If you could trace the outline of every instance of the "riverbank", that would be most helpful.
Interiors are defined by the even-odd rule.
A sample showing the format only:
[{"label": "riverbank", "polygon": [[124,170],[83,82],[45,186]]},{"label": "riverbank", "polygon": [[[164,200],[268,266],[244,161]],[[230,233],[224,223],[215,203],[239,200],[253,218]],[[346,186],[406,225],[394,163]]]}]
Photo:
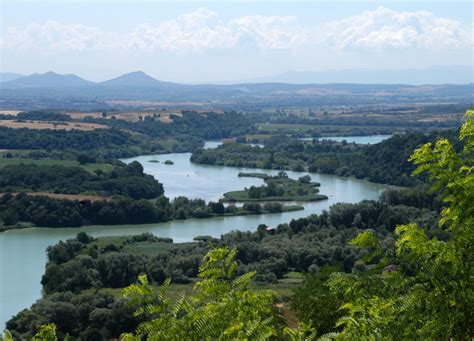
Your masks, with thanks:
[{"label": "riverbank", "polygon": [[[264,206],[247,206],[239,207],[232,205],[225,207],[226,213],[219,214],[204,212],[198,213],[192,216],[189,216],[182,219],[172,219],[154,222],[149,222],[145,224],[136,224],[137,226],[158,223],[162,223],[179,220],[184,220],[196,218],[197,219],[203,219],[223,217],[248,216],[249,215],[263,215],[279,213],[283,213],[304,210],[303,206],[294,204],[296,205],[280,205],[275,208],[274,204],[271,207],[263,205]],[[12,226],[0,226],[0,233],[2,233],[11,230],[15,230],[33,228],[69,228],[71,229],[86,228],[94,225],[89,226],[85,225],[69,227],[70,226],[60,227],[35,226],[29,223],[24,223],[22,222]],[[110,224],[116,226],[118,224]],[[128,223],[123,225],[129,225]]]}]

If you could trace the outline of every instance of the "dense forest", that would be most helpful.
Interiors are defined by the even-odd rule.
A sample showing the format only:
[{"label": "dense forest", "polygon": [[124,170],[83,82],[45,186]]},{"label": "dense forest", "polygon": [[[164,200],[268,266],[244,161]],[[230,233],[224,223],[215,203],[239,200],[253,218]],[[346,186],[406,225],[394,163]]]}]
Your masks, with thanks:
[{"label": "dense forest", "polygon": [[102,155],[107,158],[113,158],[133,156],[146,151],[151,152],[156,152],[160,150],[159,146],[143,136],[134,135],[124,131],[115,129],[105,129],[86,131],[72,130],[68,131],[64,130],[38,130],[25,128],[17,129],[0,127],[0,148],[11,150],[33,150],[60,151],[77,151],[81,153],[86,152],[92,153],[98,155]]},{"label": "dense forest", "polygon": [[128,197],[134,199],[151,199],[156,198],[164,194],[163,186],[152,176],[143,173],[143,168],[141,164],[135,161],[127,165],[115,166],[112,171],[108,172],[97,170],[93,173],[86,170],[80,167],[71,167],[56,165],[40,165],[30,164],[8,165],[3,168],[0,172],[0,192],[18,192],[22,191],[39,192],[45,192],[69,194],[78,194],[85,193],[106,196],[113,196],[118,195]]},{"label": "dense forest", "polygon": [[162,196],[155,200],[137,199],[126,197],[115,197],[109,200],[96,200],[92,201],[87,199],[80,200],[52,198],[44,195],[28,195],[24,193],[15,194],[7,193],[0,196],[0,232],[4,230],[34,226],[43,227],[77,227],[85,225],[112,225],[158,223],[173,220],[181,220],[191,218],[208,218],[216,216],[224,216],[277,213],[304,209],[297,205],[283,205],[279,203],[248,203],[240,207],[230,205],[226,207],[221,203],[211,202],[207,203],[201,199],[189,199],[185,197],[178,197],[170,201],[167,197]]},{"label": "dense forest", "polygon": [[161,122],[159,113],[154,116],[146,116],[136,122],[128,122],[124,120],[116,119],[102,119],[86,118],[84,121],[103,124],[118,128],[125,129],[146,135],[154,138],[159,137],[169,137],[192,136],[206,140],[220,139],[245,135],[251,133],[256,132],[256,128],[255,124],[259,121],[260,116],[256,115],[247,115],[233,111],[221,113],[207,112],[181,111],[179,114],[171,115],[172,123],[167,123]]},{"label": "dense forest", "polygon": [[375,145],[364,146],[349,143],[329,141],[298,141],[281,137],[275,137],[265,142],[265,148],[240,144],[224,144],[214,149],[201,149],[194,152],[191,158],[192,162],[207,164],[272,169],[281,169],[299,171],[309,170],[311,172],[315,172],[345,176],[353,176],[375,182],[403,186],[410,186],[422,183],[422,177],[410,177],[415,167],[407,161],[411,153],[423,143],[432,142],[441,136],[454,137],[454,132],[445,132],[441,133],[433,133],[429,135],[417,134],[396,135]]}]

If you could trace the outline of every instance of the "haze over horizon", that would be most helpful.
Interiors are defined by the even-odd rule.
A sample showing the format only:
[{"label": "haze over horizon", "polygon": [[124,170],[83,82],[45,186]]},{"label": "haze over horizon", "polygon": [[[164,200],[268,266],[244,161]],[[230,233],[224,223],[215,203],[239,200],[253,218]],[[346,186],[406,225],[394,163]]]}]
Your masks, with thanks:
[{"label": "haze over horizon", "polygon": [[[339,82],[340,76],[328,74],[350,70],[371,73],[384,69],[386,80],[379,83],[395,83],[398,70],[428,70],[427,78],[444,80],[428,72],[441,66],[447,69],[471,65],[471,74],[461,71],[458,75],[472,78],[472,53],[473,44],[472,3],[463,1],[452,7],[449,2],[399,2],[391,1],[355,3],[301,3],[296,6],[289,2],[245,2],[245,6],[234,2],[217,3],[179,2],[142,3],[139,7],[127,2],[92,1],[84,3],[54,1],[45,3],[1,0],[2,9],[8,16],[2,15],[0,42],[1,52],[0,71],[24,74],[43,73],[51,70],[61,74],[75,74],[90,81],[104,81],[132,71],[141,70],[159,80],[184,83],[200,83],[262,81],[314,82],[323,83]],[[346,76],[349,82],[358,82],[362,75]],[[402,83],[413,84],[433,83],[422,80]],[[455,83],[449,80],[434,83]]]},{"label": "haze over horizon", "polygon": [[[420,69],[393,69],[389,70],[373,69],[360,69],[332,70],[316,72],[306,71],[288,71],[284,73],[249,79],[229,80],[182,82],[171,82],[170,83],[195,85],[204,84],[220,85],[270,83],[303,84],[335,84],[339,83],[354,84],[404,84],[408,85],[441,84],[469,84],[474,83],[474,78],[473,74],[474,70],[471,66],[435,66],[430,68]],[[60,74],[50,69],[49,71],[42,73],[37,72],[27,75],[8,72],[0,72],[0,84],[5,85],[17,83],[19,79],[42,78],[47,82],[47,78],[52,77],[66,77],[70,76],[77,77],[91,84],[105,84],[123,78],[126,82],[131,75],[134,81],[145,81],[144,85],[149,81],[169,82],[169,81],[153,75],[147,72],[140,70],[125,72],[100,81],[92,81],[83,76],[70,73]]]}]

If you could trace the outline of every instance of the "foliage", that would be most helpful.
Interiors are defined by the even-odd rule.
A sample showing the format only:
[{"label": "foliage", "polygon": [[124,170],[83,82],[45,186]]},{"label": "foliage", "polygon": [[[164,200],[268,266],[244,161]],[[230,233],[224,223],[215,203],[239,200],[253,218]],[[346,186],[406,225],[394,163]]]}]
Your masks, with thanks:
[{"label": "foliage", "polygon": [[[168,198],[162,196],[154,201],[142,199],[136,200],[125,197],[114,197],[110,200],[84,200],[57,199],[42,195],[28,195],[21,193],[14,195],[9,192],[0,197],[0,218],[6,229],[20,226],[26,222],[39,227],[78,227],[84,225],[109,225],[154,223],[192,218],[206,218],[215,216],[234,215],[260,214],[281,212],[302,209],[301,205],[284,206],[278,203],[272,203],[261,208],[259,204],[251,204],[258,205],[258,209],[252,206],[237,207],[233,206],[224,207],[222,203],[211,202],[207,203],[201,199],[189,199],[185,197],[177,197],[170,202]],[[142,195],[146,195],[147,191],[143,191]]]},{"label": "foliage", "polygon": [[51,323],[47,324],[46,324],[39,327],[39,331],[33,336],[32,341],[55,341],[57,340],[56,331],[56,325]]},{"label": "foliage", "polygon": [[99,154],[106,158],[134,156],[140,153],[158,151],[158,146],[147,138],[116,129],[104,129],[88,131],[70,130],[39,130],[23,128],[19,129],[0,127],[0,148],[16,150],[16,149],[43,150],[78,151],[82,153],[86,152],[95,154]]},{"label": "foliage", "polygon": [[[383,249],[390,248],[392,238],[390,233],[396,225],[413,220],[418,221],[428,228],[433,229],[435,222],[434,214],[428,211],[401,206],[391,207],[375,202],[368,201],[357,204],[336,204],[327,212],[279,225],[274,231],[268,231],[264,228],[254,232],[241,232],[237,231],[225,234],[219,239],[208,238],[199,243],[183,244],[169,244],[164,248],[163,241],[148,237],[134,236],[122,241],[115,241],[102,244],[100,238],[95,242],[82,243],[75,239],[60,243],[47,249],[49,261],[42,281],[46,292],[87,289],[93,287],[121,287],[131,284],[140,273],[146,273],[151,283],[162,283],[166,277],[172,277],[173,282],[188,282],[197,276],[199,268],[199,260],[212,247],[230,246],[238,249],[238,274],[257,271],[255,279],[262,282],[270,282],[283,278],[284,274],[291,271],[307,272],[322,266],[340,264],[345,271],[350,271],[356,264],[357,259],[363,255],[347,242],[361,232],[363,227],[372,229],[385,240],[380,245]],[[92,259],[83,257],[91,254]]]},{"label": "foliage", "polygon": [[296,289],[292,298],[292,303],[301,321],[307,321],[313,325],[319,336],[334,331],[334,327],[336,323],[343,315],[341,311],[336,308],[341,305],[341,296],[331,292],[330,288],[327,282],[331,273],[337,271],[338,267],[323,267],[307,274],[304,282]]},{"label": "foliage", "polygon": [[264,180],[265,184],[261,186],[252,186],[247,189],[239,191],[235,191],[224,193],[224,197],[223,201],[227,201],[232,202],[236,201],[241,202],[250,202],[255,201],[259,202],[270,201],[314,201],[327,199],[327,196],[319,194],[319,189],[317,188],[321,184],[310,182],[311,178],[309,177],[302,177],[298,180],[295,180],[288,177],[285,172],[282,172],[284,176],[279,175],[275,176],[267,176]]},{"label": "foliage", "polygon": [[7,330],[5,330],[3,337],[0,333],[0,341],[12,341],[14,340],[12,334]]},{"label": "foliage", "polygon": [[21,112],[16,115],[16,119],[23,120],[27,120],[50,121],[58,121],[62,122],[71,121],[71,117],[69,115],[60,113],[58,112],[36,111],[30,111],[28,112]]},{"label": "foliage", "polygon": [[81,167],[53,165],[53,166],[28,164],[11,165],[3,167],[0,171],[0,191],[44,191],[56,193],[73,194],[87,193],[104,194],[108,196],[115,195],[120,195],[136,199],[149,199],[158,197],[164,193],[162,184],[149,175],[143,173],[143,168],[140,163],[135,161],[127,165],[117,166],[110,172],[97,171],[93,173],[87,171]]},{"label": "foliage", "polygon": [[409,177],[414,168],[407,160],[415,148],[426,142],[433,141],[440,135],[452,138],[453,133],[433,133],[427,136],[423,134],[414,134],[396,135],[377,144],[367,146],[352,144],[345,144],[328,140],[299,141],[292,139],[278,137],[267,140],[264,148],[235,144],[224,144],[214,149],[201,149],[194,152],[190,160],[197,163],[230,166],[275,169],[284,169],[302,171],[307,167],[309,171],[368,179],[369,181],[404,186],[410,186],[420,184],[423,179],[423,176]]},{"label": "foliage", "polygon": [[[436,213],[423,208],[416,208],[403,205],[403,198],[408,198],[407,204],[412,201],[408,195],[399,195],[398,206],[390,206],[383,202],[367,201],[356,204],[338,204],[331,207],[329,211],[279,225],[273,230],[268,231],[264,225],[255,232],[234,231],[217,238],[203,238],[194,243],[176,244],[148,234],[129,237],[115,237],[91,239],[81,233],[78,237],[48,248],[48,263],[42,281],[45,296],[30,308],[21,312],[9,322],[8,327],[15,335],[33,335],[36,326],[48,322],[57,323],[59,333],[68,333],[73,337],[80,335],[106,335],[116,338],[120,333],[135,330],[140,318],[125,319],[126,314],[118,315],[122,308],[121,301],[101,293],[106,288],[121,288],[133,284],[140,275],[146,274],[150,285],[163,284],[168,277],[175,283],[188,283],[197,280],[201,260],[211,248],[228,247],[237,249],[235,275],[240,276],[255,271],[254,281],[270,283],[282,278],[290,271],[311,272],[306,282],[311,283],[313,275],[323,274],[326,265],[337,266],[346,272],[357,271],[364,267],[358,260],[363,254],[347,242],[366,229],[371,229],[382,239],[381,248],[389,250],[393,247],[392,230],[399,224],[415,221],[436,234]],[[320,299],[317,292],[327,295],[327,286],[312,292],[311,297],[298,299],[295,307],[300,317],[317,328],[319,335],[330,329],[327,325],[341,314],[336,309],[338,295]],[[179,208],[188,207],[185,199],[181,199],[175,204],[162,198],[159,202],[166,212],[172,204]],[[318,302],[330,302],[328,311],[320,307]],[[302,291],[309,294],[312,286],[308,284]],[[82,296],[97,290],[101,291],[93,296]],[[74,315],[74,311],[82,311],[79,319]],[[89,315],[97,309],[93,320]],[[314,279],[315,283],[320,283],[322,279]],[[67,316],[67,320],[61,320],[60,316]]]},{"label": "foliage", "polygon": [[[338,338],[345,339],[349,338],[432,339],[471,339],[474,335],[473,324],[474,299],[472,275],[474,269],[472,247],[474,240],[473,230],[474,222],[474,129],[473,112],[468,112],[466,121],[460,129],[459,138],[465,144],[458,154],[453,145],[445,138],[439,139],[434,146],[430,143],[423,145],[415,151],[410,159],[418,166],[414,173],[427,172],[432,183],[432,189],[439,192],[446,205],[442,208],[439,223],[440,229],[448,234],[448,238],[428,238],[426,230],[414,223],[397,226],[396,260],[400,267],[399,271],[381,276],[372,270],[357,276],[337,274],[330,281],[330,286],[337,292],[343,293],[345,302],[342,306],[347,315],[339,320],[338,325],[343,328]],[[357,243],[361,246],[372,246],[373,238],[357,237]]]},{"label": "foliage", "polygon": [[[199,272],[200,281],[195,284],[196,295],[189,300],[183,295],[173,306],[165,296],[167,288],[170,282],[166,281],[155,298],[145,276],[139,278],[140,285],[133,285],[125,289],[124,294],[135,302],[140,302],[142,306],[135,312],[136,316],[146,315],[145,321],[138,326],[136,335],[140,338],[155,339],[221,339],[225,340],[244,339],[264,340],[277,333],[272,323],[273,310],[271,306],[274,298],[274,293],[270,291],[254,291],[248,288],[250,281],[255,274],[251,272],[238,277],[234,274],[237,267],[236,259],[236,249],[218,248],[212,250],[205,256]],[[135,339],[131,334],[122,335],[122,340],[130,340]]]},{"label": "foliage", "polygon": [[[42,339],[38,337],[52,331],[52,323],[56,328],[55,333],[61,341],[69,335],[72,340],[102,340],[116,338],[122,333],[133,331],[141,321],[133,317],[133,312],[137,307],[121,299],[106,293],[87,292],[76,294],[65,292],[46,296],[34,304],[30,309],[19,312],[14,318],[7,322],[7,326],[15,340],[30,340],[36,335],[36,340],[51,340],[46,337]],[[42,326],[39,331],[37,326]]]},{"label": "foliage", "polygon": [[304,323],[301,322],[298,324],[298,328],[294,329],[287,327],[284,328],[283,333],[289,340],[294,341],[308,341],[315,340],[317,336],[317,335],[316,331],[312,328],[311,324]]}]

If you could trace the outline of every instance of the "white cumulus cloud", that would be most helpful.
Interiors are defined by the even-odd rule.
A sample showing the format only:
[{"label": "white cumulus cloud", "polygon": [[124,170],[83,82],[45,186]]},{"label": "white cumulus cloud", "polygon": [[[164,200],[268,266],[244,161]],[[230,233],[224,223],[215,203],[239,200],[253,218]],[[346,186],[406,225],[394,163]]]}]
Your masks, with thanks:
[{"label": "white cumulus cloud", "polygon": [[437,16],[427,11],[397,11],[382,7],[372,11],[365,11],[358,15],[329,22],[323,28],[323,36],[326,43],[343,49],[350,48],[375,49],[399,49],[412,47],[423,48],[438,48],[467,46],[472,43],[472,36],[468,29],[463,27],[459,21],[449,19]]},{"label": "white cumulus cloud", "polygon": [[111,32],[100,28],[78,24],[66,24],[55,21],[47,21],[43,23],[32,23],[24,27],[9,27],[0,39],[0,48],[9,50],[35,51],[53,54],[64,51],[114,51],[129,49],[133,51],[164,51],[183,54],[190,53],[202,53],[210,49],[233,49],[245,47],[268,50],[301,48],[305,49],[334,47],[342,49],[382,50],[413,48],[457,48],[471,46],[473,26],[464,28],[458,21],[437,16],[427,11],[397,11],[382,7],[377,9],[317,26],[301,25],[295,16],[275,16],[253,15],[236,17],[224,20],[214,11],[204,8],[200,8],[191,13],[183,14],[172,19],[154,23],[144,23],[124,33]]},{"label": "white cumulus cloud", "polygon": [[247,16],[235,18],[225,22],[219,19],[218,13],[205,8],[201,8],[193,13],[182,15],[175,19],[155,24],[147,24],[141,25],[130,34],[129,42],[131,46],[146,49],[159,49],[179,51],[212,49],[213,48],[231,48],[246,44],[252,44],[261,48],[273,49],[288,48],[305,40],[305,34],[303,29],[297,25],[296,18],[287,16]]},{"label": "white cumulus cloud", "polygon": [[99,49],[108,48],[116,45],[118,38],[116,34],[108,32],[104,32],[96,28],[79,24],[75,24],[65,25],[56,21],[47,21],[43,23],[31,23],[24,28],[10,27],[2,38],[0,46],[5,49],[34,50],[43,49],[57,51],[82,51],[88,49]]},{"label": "white cumulus cloud", "polygon": [[63,24],[56,21],[49,21],[42,23],[33,23],[23,28],[13,27],[9,28],[0,41],[1,47],[9,49],[32,50],[36,49],[56,51],[81,51],[89,49],[119,49],[128,48],[151,51],[159,50],[185,53],[217,48],[229,49],[245,45],[255,46],[264,49],[279,49],[290,48],[305,41],[306,37],[304,29],[297,24],[296,18],[288,16],[244,16],[225,21],[220,20],[218,13],[205,8],[200,8],[193,12],[181,15],[174,19],[155,23],[147,23],[139,25],[130,32],[122,34],[104,31],[96,27],[73,24]]}]

